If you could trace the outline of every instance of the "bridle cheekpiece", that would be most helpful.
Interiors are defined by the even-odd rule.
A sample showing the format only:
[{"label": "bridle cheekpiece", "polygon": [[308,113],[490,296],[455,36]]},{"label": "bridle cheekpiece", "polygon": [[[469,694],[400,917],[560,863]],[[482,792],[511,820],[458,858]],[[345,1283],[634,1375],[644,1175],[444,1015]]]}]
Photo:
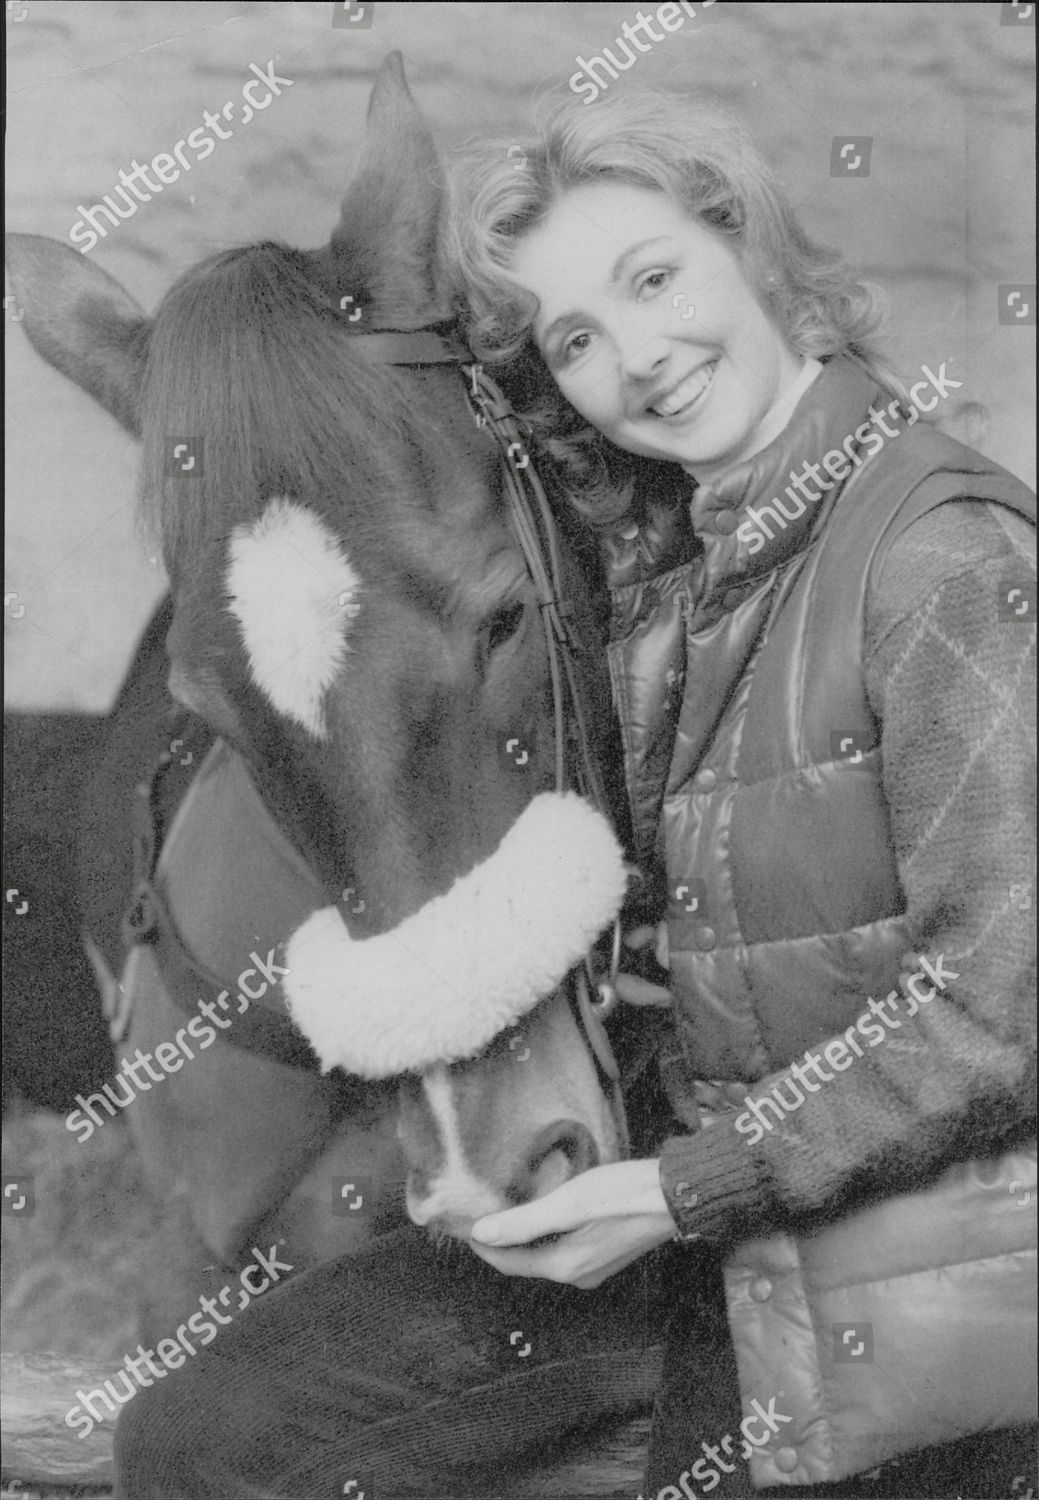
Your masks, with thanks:
[{"label": "bridle cheekpiece", "polygon": [[[563,792],[569,785],[567,747],[573,744],[573,785],[612,823],[610,809],[589,734],[588,719],[576,659],[584,648],[575,629],[573,607],[565,594],[557,526],[545,491],[527,446],[529,435],[505,394],[460,338],[454,323],[433,323],[409,330],[385,328],[360,329],[350,317],[351,334],[362,339],[365,356],[394,366],[456,365],[464,377],[466,398],[477,428],[493,437],[502,456],[511,521],[537,598],[544,629],[553,697],[556,791]],[[601,1064],[616,1078],[611,1049],[599,1045],[601,1024],[619,1004],[616,983],[621,953],[621,929],[619,915],[614,922],[606,977],[596,977],[591,954],[586,958],[584,969],[575,971],[578,1002],[589,1039]]]}]

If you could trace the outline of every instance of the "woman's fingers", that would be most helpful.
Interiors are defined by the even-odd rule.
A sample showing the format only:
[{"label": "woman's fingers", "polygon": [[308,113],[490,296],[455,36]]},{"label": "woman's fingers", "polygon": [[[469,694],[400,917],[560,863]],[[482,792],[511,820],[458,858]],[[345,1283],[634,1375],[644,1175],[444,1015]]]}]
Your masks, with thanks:
[{"label": "woman's fingers", "polygon": [[551,1194],[517,1208],[486,1216],[475,1223],[471,1231],[472,1240],[490,1246],[521,1246],[549,1234],[560,1233],[584,1221],[582,1214],[560,1208],[559,1200]]},{"label": "woman's fingers", "polygon": [[616,989],[622,1001],[637,1006],[653,1006],[666,1007],[671,1005],[672,999],[670,992],[665,988],[651,983],[635,975],[620,973],[616,979]]},{"label": "woman's fingers", "polygon": [[634,950],[641,949],[656,939],[656,926],[644,924],[633,929],[624,936],[624,945]]},{"label": "woman's fingers", "polygon": [[661,968],[669,969],[669,944],[667,922],[663,921],[654,926],[645,923],[635,928],[624,937],[625,946],[633,950],[640,950],[653,943],[656,961]]}]

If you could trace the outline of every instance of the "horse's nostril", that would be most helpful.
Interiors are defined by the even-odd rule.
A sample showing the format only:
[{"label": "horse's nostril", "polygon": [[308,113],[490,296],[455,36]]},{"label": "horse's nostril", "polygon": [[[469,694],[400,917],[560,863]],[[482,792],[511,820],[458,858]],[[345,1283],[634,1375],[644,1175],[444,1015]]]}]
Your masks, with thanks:
[{"label": "horse's nostril", "polygon": [[574,1177],[598,1164],[600,1154],[589,1129],[575,1120],[558,1121],[542,1130],[531,1145],[526,1164],[506,1191],[507,1200],[517,1205],[542,1196]]},{"label": "horse's nostril", "polygon": [[595,1164],[597,1153],[594,1140],[589,1130],[584,1126],[575,1122],[566,1122],[550,1128],[548,1135],[533,1160],[537,1165],[555,1151],[564,1153],[573,1168],[573,1176]]}]

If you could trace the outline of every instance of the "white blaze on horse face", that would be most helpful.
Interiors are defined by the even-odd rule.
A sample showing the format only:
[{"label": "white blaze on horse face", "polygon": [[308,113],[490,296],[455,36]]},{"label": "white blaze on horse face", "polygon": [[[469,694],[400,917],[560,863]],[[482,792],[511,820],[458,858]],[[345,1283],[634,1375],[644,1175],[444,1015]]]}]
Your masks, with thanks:
[{"label": "white blaze on horse face", "polygon": [[357,597],[361,581],[336,536],[317,515],[289,499],[273,499],[256,522],[236,527],[230,538],[227,583],[230,610],[239,623],[253,679],[280,713],[292,718],[317,738],[325,737],[323,701],[349,650],[346,632],[359,607]]},{"label": "white blaze on horse face", "polygon": [[502,1050],[453,1070],[440,1063],[402,1084],[397,1134],[407,1166],[406,1203],[411,1222],[465,1241],[476,1218],[549,1194],[580,1172],[620,1160],[625,1150],[621,1119],[603,1084],[584,1032],[562,990],[545,1002],[524,1024],[522,1051]]},{"label": "white blaze on horse face", "polygon": [[424,1226],[447,1215],[473,1220],[505,1206],[490,1184],[482,1182],[471,1170],[466,1160],[459,1120],[446,1064],[437,1064],[423,1075],[421,1085],[426,1102],[436,1126],[440,1161],[426,1197],[420,1200],[414,1193],[409,1180],[406,1196],[408,1215],[416,1225]]}]

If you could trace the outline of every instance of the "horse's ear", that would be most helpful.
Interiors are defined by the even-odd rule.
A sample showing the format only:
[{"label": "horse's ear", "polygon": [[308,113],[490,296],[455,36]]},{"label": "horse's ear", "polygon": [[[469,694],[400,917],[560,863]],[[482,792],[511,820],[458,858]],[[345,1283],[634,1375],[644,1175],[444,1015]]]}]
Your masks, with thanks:
[{"label": "horse's ear", "polygon": [[7,264],[18,316],[33,346],[44,359],[86,391],[134,437],[140,437],[139,403],[148,345],[150,322],[134,300],[106,273],[88,261],[84,255],[50,238],[9,233],[6,237]]},{"label": "horse's ear", "polygon": [[375,79],[369,103],[365,140],[357,173],[343,201],[340,221],[332,237],[329,254],[339,279],[338,291],[351,291],[362,302],[392,316],[399,327],[449,315],[437,268],[439,227],[445,192],[442,166],[432,137],[409,92],[400,52],[394,50],[383,63]]}]

